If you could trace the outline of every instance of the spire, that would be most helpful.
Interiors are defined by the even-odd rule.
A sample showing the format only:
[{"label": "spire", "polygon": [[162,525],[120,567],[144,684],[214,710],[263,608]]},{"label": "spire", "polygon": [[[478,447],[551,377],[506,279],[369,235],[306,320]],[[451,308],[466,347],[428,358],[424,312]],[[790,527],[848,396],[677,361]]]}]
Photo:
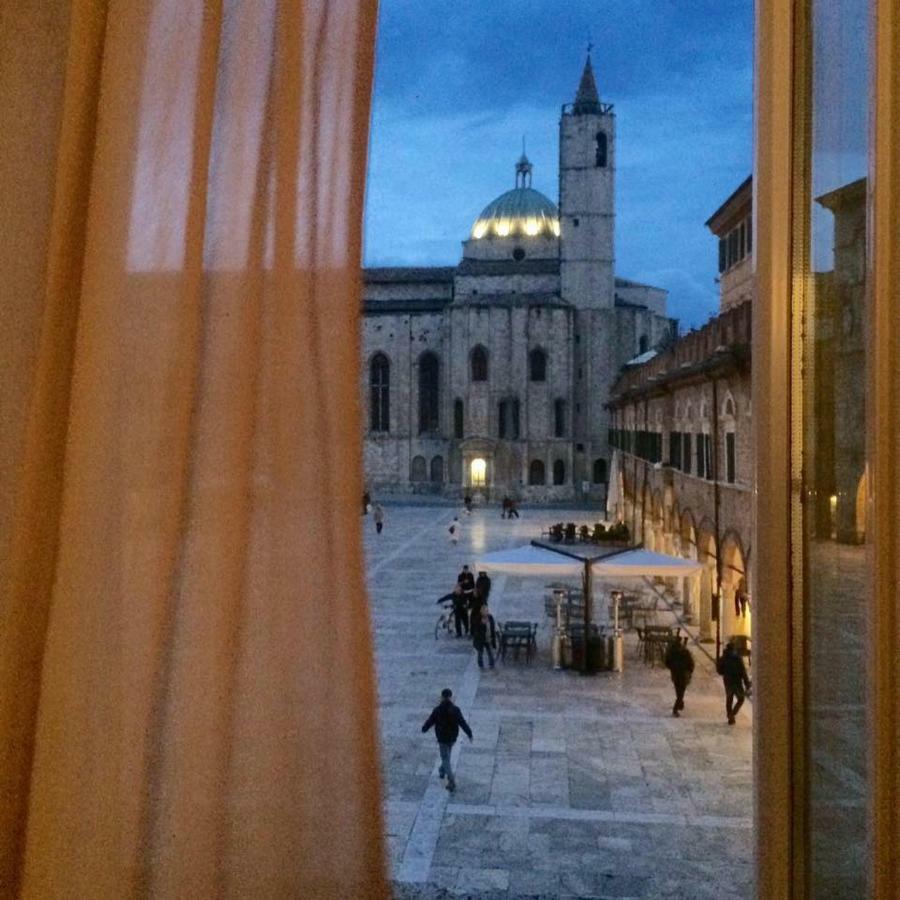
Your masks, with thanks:
[{"label": "spire", "polygon": [[574,103],[573,110],[574,115],[591,114],[600,114],[600,102],[591,60],[591,51],[592,47],[589,43],[587,57]]},{"label": "spire", "polygon": [[522,154],[516,165],[516,187],[519,188],[531,187],[532,173],[533,167],[526,155],[525,150],[525,141],[523,135],[523,149]]}]

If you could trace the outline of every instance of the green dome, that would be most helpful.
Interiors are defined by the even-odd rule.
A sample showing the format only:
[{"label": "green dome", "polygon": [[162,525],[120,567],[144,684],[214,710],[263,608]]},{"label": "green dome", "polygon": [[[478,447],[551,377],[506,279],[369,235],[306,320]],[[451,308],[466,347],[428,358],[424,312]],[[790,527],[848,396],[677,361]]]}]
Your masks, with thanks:
[{"label": "green dome", "polygon": [[485,208],[474,223],[471,235],[476,240],[485,237],[523,237],[546,236],[560,237],[559,211],[552,201],[540,192],[531,188],[531,176],[532,166],[524,153],[516,165],[516,187],[502,194]]},{"label": "green dome", "polygon": [[489,236],[529,236],[546,235],[559,236],[559,213],[555,204],[543,194],[529,187],[517,187],[499,196],[482,211],[472,228],[472,237],[476,239]]}]

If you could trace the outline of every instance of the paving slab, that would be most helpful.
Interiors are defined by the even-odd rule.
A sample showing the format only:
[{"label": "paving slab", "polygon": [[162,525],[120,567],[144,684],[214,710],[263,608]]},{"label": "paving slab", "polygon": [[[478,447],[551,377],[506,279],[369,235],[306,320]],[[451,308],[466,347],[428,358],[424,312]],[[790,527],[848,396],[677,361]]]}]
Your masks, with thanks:
[{"label": "paving slab", "polygon": [[[407,505],[387,505],[384,532],[376,536],[370,517],[365,520],[370,597],[378,676],[382,770],[389,863],[396,897],[420,900],[466,896],[481,899],[598,897],[746,897],[752,895],[751,740],[749,705],[733,728],[726,724],[721,686],[704,651],[692,646],[697,666],[681,719],[671,717],[672,687],[665,669],[646,667],[638,658],[635,637],[626,636],[624,672],[584,677],[570,671],[553,671],[549,655],[551,628],[543,607],[545,579],[510,576],[494,577],[490,603],[495,617],[539,622],[538,653],[532,662],[507,660],[494,670],[479,670],[469,640],[434,636],[438,597],[451,589],[460,568],[485,552],[526,544],[554,521],[592,522],[597,518],[584,510],[524,509],[520,520],[502,521],[497,509],[477,509],[470,517],[449,506]],[[419,730],[443,687],[450,687],[474,731],[474,743],[461,739],[454,751],[458,790],[451,796],[438,778],[435,739]],[[459,545],[450,545],[445,528],[455,514],[465,525]],[[675,622],[665,609],[660,619]]]}]

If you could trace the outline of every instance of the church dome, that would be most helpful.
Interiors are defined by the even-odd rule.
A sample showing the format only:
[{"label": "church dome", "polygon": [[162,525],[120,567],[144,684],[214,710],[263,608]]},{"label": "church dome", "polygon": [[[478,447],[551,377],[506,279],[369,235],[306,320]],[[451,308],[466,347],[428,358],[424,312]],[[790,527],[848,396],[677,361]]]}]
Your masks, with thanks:
[{"label": "church dome", "polygon": [[523,237],[544,236],[558,237],[560,232],[558,207],[547,197],[531,187],[531,165],[524,153],[516,165],[516,187],[502,194],[484,208],[473,225],[471,237],[476,240],[488,237],[506,237],[519,236]]}]

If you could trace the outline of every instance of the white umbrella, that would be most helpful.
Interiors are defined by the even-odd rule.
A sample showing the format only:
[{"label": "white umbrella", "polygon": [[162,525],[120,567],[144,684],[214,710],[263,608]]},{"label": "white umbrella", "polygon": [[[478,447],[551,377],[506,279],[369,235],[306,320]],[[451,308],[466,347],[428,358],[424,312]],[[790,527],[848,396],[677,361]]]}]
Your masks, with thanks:
[{"label": "white umbrella", "polygon": [[483,555],[476,563],[476,569],[521,575],[562,576],[570,575],[582,577],[584,570],[584,561],[533,545],[527,545],[513,549],[497,551]]},{"label": "white umbrella", "polygon": [[698,575],[702,572],[702,564],[695,561],[638,548],[596,560],[592,564],[593,574],[600,576],[641,577],[682,577]]}]

